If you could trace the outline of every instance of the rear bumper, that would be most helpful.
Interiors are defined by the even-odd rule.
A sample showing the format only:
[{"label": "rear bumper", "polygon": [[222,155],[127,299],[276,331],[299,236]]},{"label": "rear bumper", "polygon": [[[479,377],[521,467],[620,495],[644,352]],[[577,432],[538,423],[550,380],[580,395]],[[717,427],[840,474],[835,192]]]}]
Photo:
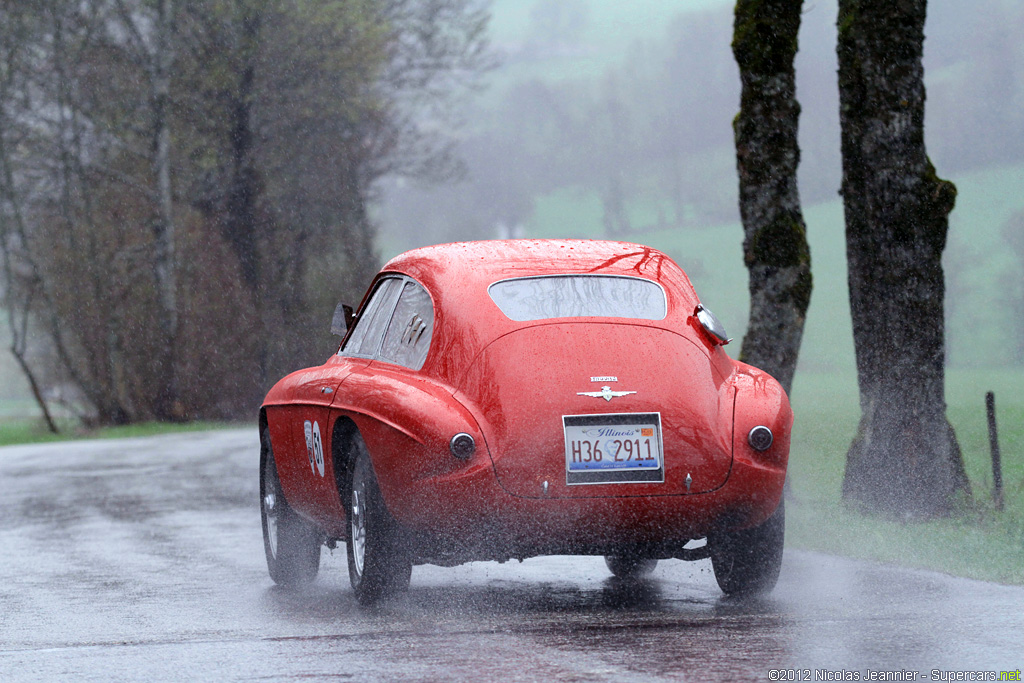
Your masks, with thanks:
[{"label": "rear bumper", "polygon": [[658,484],[651,484],[651,495],[620,497],[564,498],[523,498],[510,495],[497,484],[492,472],[479,472],[477,477],[463,477],[460,482],[446,481],[442,496],[437,489],[388,502],[389,508],[416,540],[418,560],[442,564],[473,560],[522,558],[550,554],[611,554],[639,548],[655,556],[671,557],[687,542],[716,532],[736,530],[761,524],[774,512],[782,496],[786,470],[737,459],[725,484],[713,491],[686,495],[657,495]]}]

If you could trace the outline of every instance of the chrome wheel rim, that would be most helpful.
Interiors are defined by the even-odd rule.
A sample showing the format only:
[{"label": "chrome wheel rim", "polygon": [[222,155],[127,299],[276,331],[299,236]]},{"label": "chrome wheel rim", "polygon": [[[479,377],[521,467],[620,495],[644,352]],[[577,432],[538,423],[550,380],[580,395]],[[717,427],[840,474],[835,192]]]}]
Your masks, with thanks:
[{"label": "chrome wheel rim", "polygon": [[353,485],[351,504],[351,541],[353,565],[358,576],[362,576],[364,571],[366,536],[365,512],[364,508],[365,502],[365,485],[361,480]]},{"label": "chrome wheel rim", "polygon": [[272,557],[276,558],[278,542],[278,519],[279,509],[277,503],[276,481],[272,469],[274,464],[268,459],[264,478],[266,485],[265,494],[261,502],[264,516],[268,547]]}]

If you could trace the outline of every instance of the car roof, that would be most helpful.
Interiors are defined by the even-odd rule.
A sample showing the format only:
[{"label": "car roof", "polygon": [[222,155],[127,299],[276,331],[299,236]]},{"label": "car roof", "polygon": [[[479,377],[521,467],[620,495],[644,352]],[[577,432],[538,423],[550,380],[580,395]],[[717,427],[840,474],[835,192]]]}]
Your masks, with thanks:
[{"label": "car roof", "polygon": [[535,275],[582,273],[641,277],[665,284],[664,279],[671,281],[681,274],[685,289],[692,290],[689,280],[669,257],[654,248],[634,243],[599,240],[570,240],[518,239],[451,243],[424,247],[406,252],[392,259],[384,266],[383,271],[400,272],[425,282],[432,281],[441,288],[446,283],[457,282],[462,287],[472,282],[486,286],[498,280]]},{"label": "car roof", "polygon": [[461,366],[495,339],[514,330],[551,321],[513,322],[502,313],[487,292],[488,286],[500,280],[521,277],[568,274],[587,274],[636,277],[656,281],[665,290],[668,307],[666,318],[660,321],[629,320],[636,324],[681,329],[699,301],[687,276],[673,260],[657,249],[634,243],[599,240],[560,240],[521,239],[449,243],[415,249],[394,257],[382,268],[381,277],[393,272],[406,275],[422,283],[430,293],[435,306],[435,327],[432,347],[439,346],[445,350],[439,354],[433,347],[423,370],[452,379]]}]

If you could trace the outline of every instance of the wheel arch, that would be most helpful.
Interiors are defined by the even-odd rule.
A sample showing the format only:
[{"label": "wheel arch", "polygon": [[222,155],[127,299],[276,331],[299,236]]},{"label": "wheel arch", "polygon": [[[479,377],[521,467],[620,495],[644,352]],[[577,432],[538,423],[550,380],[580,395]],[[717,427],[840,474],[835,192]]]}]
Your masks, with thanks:
[{"label": "wheel arch", "polygon": [[262,443],[262,436],[268,429],[268,421],[265,407],[261,407],[259,411],[258,422],[258,426],[259,432],[261,436],[261,445]]},{"label": "wheel arch", "polygon": [[352,444],[356,436],[362,437],[358,427],[352,418],[346,415],[339,415],[334,422],[331,435],[331,461],[337,490],[342,501],[342,505],[344,509],[344,492],[350,477],[353,460]]},{"label": "wheel arch", "polygon": [[258,423],[258,430],[260,446],[260,466],[262,471],[263,464],[268,452],[268,446],[272,446],[271,438],[269,430],[269,424],[265,407],[261,407],[259,412]]}]

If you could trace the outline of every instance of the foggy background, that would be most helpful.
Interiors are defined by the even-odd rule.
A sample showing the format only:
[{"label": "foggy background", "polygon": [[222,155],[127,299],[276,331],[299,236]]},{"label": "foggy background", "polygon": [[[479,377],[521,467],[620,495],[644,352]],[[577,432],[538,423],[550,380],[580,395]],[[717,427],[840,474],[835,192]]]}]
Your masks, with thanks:
[{"label": "foggy background", "polygon": [[[738,110],[740,82],[731,50],[733,3],[727,0],[614,3],[597,0],[498,0],[492,4],[492,39],[501,64],[489,77],[489,86],[469,103],[458,149],[467,169],[463,183],[433,188],[394,179],[385,183],[377,213],[384,258],[416,246],[453,240],[509,237],[601,237],[646,243],[665,250],[687,270],[704,302],[715,311],[735,339],[742,339],[749,309],[731,123]],[[1024,361],[1024,222],[1019,213],[1024,207],[1024,98],[1022,94],[1024,7],[1008,0],[929,2],[925,59],[927,93],[926,144],[939,175],[956,183],[959,193],[946,252],[948,363],[953,367],[997,366]],[[797,380],[809,371],[853,373],[854,363],[846,289],[844,226],[839,188],[841,177],[835,45],[836,2],[829,0],[806,1],[796,64],[800,120],[800,189],[812,250],[813,292]]]},{"label": "foggy background", "polygon": [[[372,217],[379,229],[377,247],[383,260],[412,247],[447,241],[507,237],[590,237],[637,241],[663,249],[687,270],[704,302],[723,320],[731,336],[741,340],[748,315],[747,276],[742,260],[732,121],[738,109],[740,83],[730,49],[733,3],[727,0],[647,0],[642,3],[615,3],[602,0],[494,0],[490,40],[497,64],[462,104],[456,151],[464,166],[461,182],[436,185],[389,176],[377,185]],[[948,363],[953,368],[995,368],[1024,361],[1024,156],[1022,87],[1024,8],[1010,0],[930,2],[925,57],[927,91],[926,141],[939,175],[956,183],[959,193],[946,252]],[[800,189],[811,244],[814,288],[795,389],[810,372],[853,378],[853,352],[846,291],[840,169],[835,50],[835,1],[806,2],[797,65],[798,97],[802,106]],[[25,383],[7,353],[0,355],[0,399],[27,398]],[[325,333],[332,311],[319,314]]]}]

